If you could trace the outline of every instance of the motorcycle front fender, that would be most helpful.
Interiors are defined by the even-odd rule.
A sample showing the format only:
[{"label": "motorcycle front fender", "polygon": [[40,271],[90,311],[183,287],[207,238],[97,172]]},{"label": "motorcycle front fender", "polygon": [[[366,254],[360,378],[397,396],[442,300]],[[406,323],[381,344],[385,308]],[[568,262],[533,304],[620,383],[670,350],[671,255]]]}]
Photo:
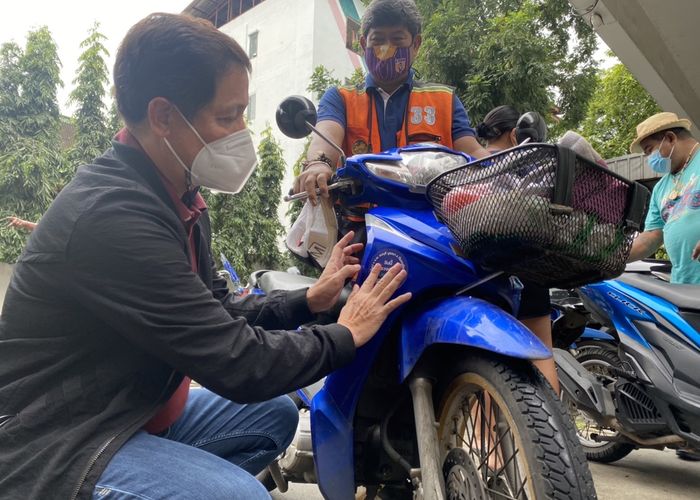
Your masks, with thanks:
[{"label": "motorcycle front fender", "polygon": [[511,315],[494,305],[481,299],[469,297],[453,297],[429,303],[415,312],[407,314],[403,322],[400,343],[400,367],[401,381],[405,380],[427,348],[435,344],[453,344],[476,348],[514,358],[535,360],[551,358],[552,353],[534,334]]}]

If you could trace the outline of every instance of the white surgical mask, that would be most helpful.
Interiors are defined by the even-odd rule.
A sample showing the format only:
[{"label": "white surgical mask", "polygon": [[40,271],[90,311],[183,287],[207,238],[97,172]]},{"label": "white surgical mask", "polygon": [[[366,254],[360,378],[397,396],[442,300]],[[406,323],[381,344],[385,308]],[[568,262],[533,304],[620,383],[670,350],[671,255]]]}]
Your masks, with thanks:
[{"label": "white surgical mask", "polygon": [[184,169],[190,173],[196,185],[201,186],[224,193],[235,194],[240,192],[257,166],[257,157],[251,134],[247,128],[221,138],[210,143],[206,143],[197,131],[178,109],[178,111],[187,124],[204,146],[195,157],[189,170],[166,138],[164,140],[166,145]]}]

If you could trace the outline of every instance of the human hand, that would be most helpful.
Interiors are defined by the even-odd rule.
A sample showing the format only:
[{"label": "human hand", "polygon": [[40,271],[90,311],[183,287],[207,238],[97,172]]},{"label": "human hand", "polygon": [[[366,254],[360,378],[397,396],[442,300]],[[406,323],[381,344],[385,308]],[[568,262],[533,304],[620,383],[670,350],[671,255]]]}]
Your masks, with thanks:
[{"label": "human hand", "polygon": [[329,310],[335,305],[339,298],[346,281],[356,276],[360,269],[358,257],[353,255],[361,251],[364,245],[362,243],[350,244],[355,233],[351,231],[342,238],[334,247],[328,262],[318,281],[307,291],[307,301],[309,309],[313,314]]},{"label": "human hand", "polygon": [[376,264],[362,286],[355,285],[351,294],[346,304],[341,311],[337,323],[347,327],[352,334],[356,347],[362,346],[373,337],[386,319],[388,315],[411,298],[411,293],[405,293],[389,301],[404,281],[407,275],[400,264],[395,265],[379,280],[379,275],[382,269],[382,265]]},{"label": "human hand", "polygon": [[36,224],[29,221],[24,220],[15,216],[5,217],[6,222],[8,220],[7,227],[19,228],[31,231],[35,226]]},{"label": "human hand", "polygon": [[692,260],[700,260],[700,241],[698,241],[692,253]]},{"label": "human hand", "polygon": [[294,193],[296,194],[306,190],[309,199],[313,206],[317,205],[318,199],[316,188],[320,189],[321,196],[329,198],[328,182],[332,176],[333,172],[329,165],[322,161],[311,162],[307,167],[294,181]]}]

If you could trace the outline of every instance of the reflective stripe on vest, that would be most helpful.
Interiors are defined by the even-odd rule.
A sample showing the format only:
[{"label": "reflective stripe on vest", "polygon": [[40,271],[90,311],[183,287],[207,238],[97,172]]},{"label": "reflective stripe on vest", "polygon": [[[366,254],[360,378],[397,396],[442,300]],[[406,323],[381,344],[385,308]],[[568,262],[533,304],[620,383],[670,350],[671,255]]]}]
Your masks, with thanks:
[{"label": "reflective stripe on vest", "polygon": [[[411,90],[402,125],[396,137],[396,146],[401,147],[414,143],[433,142],[449,147],[453,146],[452,135],[453,91],[450,87],[434,84],[415,82]],[[347,156],[371,152],[376,153],[381,152],[381,141],[375,102],[377,97],[367,92],[363,85],[356,87],[339,87],[339,92],[344,101],[346,114],[346,126],[343,150]]]}]

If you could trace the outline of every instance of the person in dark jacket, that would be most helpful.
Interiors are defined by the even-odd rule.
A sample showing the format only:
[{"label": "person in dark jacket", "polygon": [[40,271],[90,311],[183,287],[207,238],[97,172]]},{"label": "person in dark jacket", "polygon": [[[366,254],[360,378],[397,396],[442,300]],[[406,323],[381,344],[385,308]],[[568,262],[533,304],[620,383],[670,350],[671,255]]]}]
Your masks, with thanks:
[{"label": "person in dark jacket", "polygon": [[[406,274],[397,265],[379,279],[379,267],[373,269],[361,287],[355,287],[336,324],[289,331],[336,304],[343,285],[360,271],[349,237],[339,242],[321,279],[307,290],[234,299],[214,272],[206,205],[196,189],[201,186],[236,194],[255,168],[255,151],[242,117],[248,101],[249,59],[237,43],[205,21],[169,14],[153,14],[133,26],[119,48],[114,71],[117,105],[126,125],[105,155],[82,167],[45,213],[15,267],[0,317],[0,498],[9,499],[165,498],[170,499],[269,498],[254,476],[291,441],[297,421],[296,408],[284,394],[315,381],[352,360],[356,348],[370,339],[390,312],[410,298],[408,293],[392,299]],[[190,378],[203,387],[190,390]]]}]

